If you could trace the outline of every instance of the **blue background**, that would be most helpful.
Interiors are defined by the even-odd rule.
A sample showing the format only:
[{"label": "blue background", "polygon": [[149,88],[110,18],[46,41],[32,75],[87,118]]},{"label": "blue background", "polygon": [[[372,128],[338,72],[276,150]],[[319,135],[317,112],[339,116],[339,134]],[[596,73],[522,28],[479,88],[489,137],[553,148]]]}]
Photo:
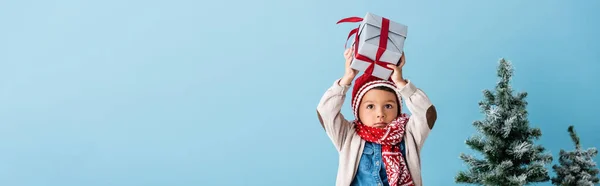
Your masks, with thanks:
[{"label": "blue background", "polygon": [[[91,1],[57,0],[53,1],[7,0],[0,3],[0,185],[20,186],[49,185],[72,186],[244,185],[334,185],[337,166],[337,153],[318,122],[315,108],[324,91],[343,74],[343,44],[348,31],[358,24],[334,24],[342,18],[373,12],[409,26],[404,75],[426,92],[438,109],[438,121],[426,143],[422,153],[423,177],[426,185],[453,185],[456,172],[467,169],[458,157],[461,152],[472,153],[463,142],[475,132],[471,122],[483,118],[476,103],[483,98],[481,90],[495,87],[497,62],[502,56],[514,63],[515,73],[512,85],[516,91],[528,91],[530,125],[542,128],[543,136],[537,143],[544,145],[556,158],[560,149],[574,149],[566,128],[574,124],[584,147],[600,146],[597,107],[600,102],[598,85],[600,65],[600,1],[527,1],[513,0],[491,1],[418,1],[314,0],[194,1],[190,0],[154,1]],[[350,105],[346,103],[342,112],[351,117]]]}]

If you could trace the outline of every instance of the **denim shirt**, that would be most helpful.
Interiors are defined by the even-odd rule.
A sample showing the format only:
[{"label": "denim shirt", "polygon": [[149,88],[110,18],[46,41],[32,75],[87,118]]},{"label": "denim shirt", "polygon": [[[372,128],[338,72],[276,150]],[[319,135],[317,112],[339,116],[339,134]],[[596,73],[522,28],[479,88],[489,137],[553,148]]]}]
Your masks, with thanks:
[{"label": "denim shirt", "polygon": [[[366,141],[364,149],[360,161],[356,175],[351,185],[354,186],[389,186],[388,180],[386,172],[384,163],[382,159],[381,146],[382,145]],[[404,156],[405,153],[404,140],[400,143],[401,152]]]}]

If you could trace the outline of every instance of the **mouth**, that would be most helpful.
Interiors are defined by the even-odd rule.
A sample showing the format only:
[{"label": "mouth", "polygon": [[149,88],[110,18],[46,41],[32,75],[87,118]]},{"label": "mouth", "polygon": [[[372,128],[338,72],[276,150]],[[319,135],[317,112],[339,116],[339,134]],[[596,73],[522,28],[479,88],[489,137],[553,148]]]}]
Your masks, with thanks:
[{"label": "mouth", "polygon": [[380,122],[376,123],[372,126],[379,128],[383,128],[387,126],[387,123],[383,122]]}]

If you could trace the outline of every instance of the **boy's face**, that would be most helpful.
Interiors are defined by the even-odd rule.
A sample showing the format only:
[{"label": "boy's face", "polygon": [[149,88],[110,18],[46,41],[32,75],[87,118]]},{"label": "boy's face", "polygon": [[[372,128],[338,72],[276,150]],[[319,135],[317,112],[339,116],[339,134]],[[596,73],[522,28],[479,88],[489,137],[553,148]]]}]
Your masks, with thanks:
[{"label": "boy's face", "polygon": [[379,128],[384,128],[395,119],[397,118],[398,114],[398,103],[397,98],[395,94],[384,90],[372,89],[367,92],[363,97],[360,103],[358,110],[359,118],[362,123],[368,126]]}]

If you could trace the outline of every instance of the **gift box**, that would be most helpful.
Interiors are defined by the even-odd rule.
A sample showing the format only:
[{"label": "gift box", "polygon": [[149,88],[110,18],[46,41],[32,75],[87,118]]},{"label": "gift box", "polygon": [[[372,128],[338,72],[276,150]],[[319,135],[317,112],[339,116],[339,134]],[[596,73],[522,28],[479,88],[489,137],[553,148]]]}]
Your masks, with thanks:
[{"label": "gift box", "polygon": [[353,29],[348,36],[348,40],[352,35],[356,35],[353,43],[354,49],[354,58],[351,64],[351,68],[371,74],[382,79],[388,79],[393,70],[387,67],[387,64],[391,64],[398,65],[400,59],[403,53],[403,49],[407,34],[407,26],[390,20],[386,18],[368,12],[364,18],[356,17],[345,18],[339,21],[338,24],[344,22],[361,22],[358,28]]}]

